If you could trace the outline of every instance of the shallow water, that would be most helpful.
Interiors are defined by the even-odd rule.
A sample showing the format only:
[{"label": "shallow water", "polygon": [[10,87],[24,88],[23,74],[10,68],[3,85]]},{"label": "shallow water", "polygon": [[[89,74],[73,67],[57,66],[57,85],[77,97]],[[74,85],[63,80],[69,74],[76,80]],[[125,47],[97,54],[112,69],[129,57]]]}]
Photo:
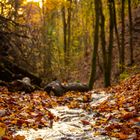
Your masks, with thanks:
[{"label": "shallow water", "polygon": [[[93,116],[98,112],[89,112],[85,111],[82,109],[70,109],[66,106],[59,106],[51,109],[49,109],[52,113],[60,118],[59,121],[55,122],[53,122],[53,124],[52,128],[47,127],[45,128],[35,130],[33,129],[23,130],[17,131],[15,135],[23,135],[25,136],[27,140],[34,140],[37,138],[41,138],[44,140],[105,140],[109,139],[116,140],[115,138],[110,138],[107,136],[100,135],[96,136],[92,126],[87,124],[85,126],[82,122],[82,120],[89,122],[90,124],[94,124],[95,123],[95,119],[94,121]],[[111,96],[110,94],[100,93],[101,94],[92,92],[92,100],[90,103],[91,106],[95,106],[98,105],[109,98]]]}]

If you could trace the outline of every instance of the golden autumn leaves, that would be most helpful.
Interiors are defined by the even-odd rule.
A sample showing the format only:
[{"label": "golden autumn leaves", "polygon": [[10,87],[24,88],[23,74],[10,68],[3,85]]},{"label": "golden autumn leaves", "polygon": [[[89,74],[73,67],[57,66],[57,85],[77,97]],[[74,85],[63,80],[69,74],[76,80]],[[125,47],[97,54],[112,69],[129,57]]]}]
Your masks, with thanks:
[{"label": "golden autumn leaves", "polygon": [[24,140],[26,137],[18,135],[14,137],[12,136],[17,130],[22,129],[26,129],[31,128],[36,129],[46,127],[53,127],[53,121],[61,121],[59,117],[56,116],[49,111],[49,108],[54,108],[57,106],[67,106],[73,109],[77,108],[85,110],[90,113],[95,112],[93,116],[93,120],[96,120],[94,124],[86,120],[81,119],[81,124],[86,125],[91,125],[91,131],[94,131],[93,135],[108,135],[111,137],[115,137],[119,139],[140,139],[140,116],[139,118],[140,110],[140,73],[123,82],[121,84],[106,90],[106,93],[111,93],[112,95],[108,99],[104,101],[100,104],[96,106],[92,106],[91,102],[92,100],[91,92],[84,93],[68,92],[64,96],[58,97],[51,97],[45,92],[41,91],[37,91],[33,93],[29,94],[25,94],[21,92],[17,93],[18,92],[9,92],[6,88],[2,87],[0,89],[0,137],[6,140]]},{"label": "golden autumn leaves", "polygon": [[[111,88],[107,91],[113,94],[113,97],[110,99],[102,103],[98,106],[96,108],[99,112],[103,113],[104,111],[104,116],[101,117],[96,123],[98,124],[97,127],[102,125],[103,122],[104,124],[104,132],[112,137],[116,137],[120,139],[129,139],[127,138],[134,139],[140,139],[140,123],[139,125],[140,119],[140,74],[137,75],[130,78],[132,79],[127,79],[127,80],[122,82],[121,84]],[[96,128],[96,125],[93,127]]]}]

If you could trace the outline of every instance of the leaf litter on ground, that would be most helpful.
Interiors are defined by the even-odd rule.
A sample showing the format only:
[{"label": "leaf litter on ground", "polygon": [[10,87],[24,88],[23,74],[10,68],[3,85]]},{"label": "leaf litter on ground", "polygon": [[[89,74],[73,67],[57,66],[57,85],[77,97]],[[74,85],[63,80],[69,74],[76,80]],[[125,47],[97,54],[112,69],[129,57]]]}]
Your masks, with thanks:
[{"label": "leaf litter on ground", "polygon": [[45,140],[78,139],[92,140],[95,139],[101,140],[106,139],[140,139],[140,74],[138,74],[122,82],[118,85],[107,89],[92,91],[84,93],[76,92],[67,92],[64,96],[60,97],[49,96],[46,92],[42,91],[38,91],[28,94],[23,93],[25,92],[10,92],[4,87],[0,87],[0,138],[7,140],[25,140],[23,139],[32,140],[41,139]]}]

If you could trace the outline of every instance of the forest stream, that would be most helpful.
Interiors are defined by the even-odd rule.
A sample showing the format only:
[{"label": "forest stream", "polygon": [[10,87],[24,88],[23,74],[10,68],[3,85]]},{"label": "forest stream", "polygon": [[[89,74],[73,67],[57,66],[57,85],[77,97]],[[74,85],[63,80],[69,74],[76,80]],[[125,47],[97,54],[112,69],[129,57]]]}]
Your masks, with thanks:
[{"label": "forest stream", "polygon": [[35,91],[31,93],[19,92],[9,92],[6,87],[0,87],[0,99],[1,103],[0,114],[0,139],[5,140],[106,140],[117,140],[121,139],[130,140],[139,140],[140,132],[140,107],[139,103],[140,95],[140,74],[137,74],[121,82],[119,85],[113,86],[107,89],[95,89],[88,92],[76,92],[70,91],[66,93],[62,96],[58,96],[48,95],[47,92],[41,91]]},{"label": "forest stream", "polygon": [[[91,140],[95,139],[102,140],[110,137],[101,135],[96,136],[96,131],[93,131],[92,125],[89,125],[91,124],[95,124],[95,120],[97,119],[97,112],[88,112],[82,109],[70,109],[66,106],[59,106],[49,110],[53,113],[53,114],[59,117],[61,119],[57,122],[54,122],[52,128],[46,128],[34,130],[35,129],[22,130],[18,131],[15,135],[23,135],[25,136],[27,140],[36,140],[36,138],[41,138],[44,140],[87,140],[85,139]],[[98,105],[109,98],[112,95],[103,93],[98,93],[92,92],[92,96],[90,104],[92,106],[96,106]],[[78,98],[79,102],[81,100],[82,102],[82,99]],[[115,138],[113,138],[113,140],[117,139]]]}]

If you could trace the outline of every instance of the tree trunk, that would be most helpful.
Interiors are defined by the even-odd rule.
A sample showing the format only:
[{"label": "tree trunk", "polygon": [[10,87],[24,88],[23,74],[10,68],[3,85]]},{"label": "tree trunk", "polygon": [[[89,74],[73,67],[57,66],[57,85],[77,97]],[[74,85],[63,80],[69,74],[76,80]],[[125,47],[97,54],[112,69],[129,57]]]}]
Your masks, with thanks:
[{"label": "tree trunk", "polygon": [[121,50],[120,51],[121,53],[120,58],[121,56],[120,61],[120,68],[121,74],[124,70],[125,65],[124,67],[125,64],[125,37],[124,39],[125,33],[125,0],[122,0],[121,15],[122,28],[121,35]]},{"label": "tree trunk", "polygon": [[68,60],[69,58],[70,45],[71,41],[71,15],[72,7],[71,9],[72,1],[73,0],[68,0],[70,1],[70,5],[68,9],[68,14],[67,27],[68,38],[67,41],[67,48],[68,46],[67,54]]},{"label": "tree trunk", "polygon": [[65,72],[67,76],[65,77],[69,78],[69,65],[70,59],[69,61],[70,57],[70,51],[71,35],[71,20],[72,4],[72,0],[66,0],[69,1],[70,4],[68,8],[67,7],[67,11],[64,5],[62,9],[62,15],[63,29],[63,33],[64,49],[64,58],[65,68]]},{"label": "tree trunk", "polygon": [[[113,3],[113,8],[114,20],[114,24],[115,32],[117,43],[119,54],[119,60],[120,58],[121,59],[120,46],[120,40],[118,31],[117,26],[117,21],[116,12],[115,1],[114,0],[112,1]],[[121,60],[118,61],[120,62]]]},{"label": "tree trunk", "polygon": [[130,37],[129,35],[130,50],[130,64],[131,66],[134,62],[133,55],[133,39],[132,28],[133,24],[132,21],[132,17],[131,4],[131,0],[128,0],[128,7],[129,21],[129,33]]},{"label": "tree trunk", "polygon": [[69,66],[70,62],[70,52],[71,38],[71,18],[72,6],[71,8],[72,4],[72,0],[69,0],[70,4],[69,8],[68,9],[67,25],[67,46],[66,59],[66,68],[67,72],[66,70],[67,74],[67,79],[69,79],[70,73],[70,67],[69,69],[70,65]]},{"label": "tree trunk", "polygon": [[63,34],[64,48],[64,54],[66,57],[67,45],[67,29],[66,16],[66,11],[64,6],[62,9],[62,14],[63,28]]},{"label": "tree trunk", "polygon": [[95,83],[96,69],[96,60],[98,48],[99,40],[99,36],[98,38],[99,32],[99,13],[100,15],[99,6],[99,1],[98,0],[94,0],[95,6],[95,17],[96,19],[95,23],[94,38],[94,46],[92,58],[92,62],[91,73],[89,83],[89,89],[92,89],[93,87],[94,81]]},{"label": "tree trunk", "polygon": [[99,0],[100,4],[100,8],[101,22],[100,27],[101,25],[101,31],[100,35],[101,39],[102,52],[103,64],[104,80],[104,85],[106,82],[107,68],[107,56],[106,52],[107,54],[106,50],[106,46],[105,31],[105,18],[103,12],[102,4],[101,0]]},{"label": "tree trunk", "polygon": [[110,28],[109,37],[109,44],[108,48],[107,63],[107,71],[105,79],[105,87],[107,87],[111,85],[111,76],[112,62],[112,57],[113,43],[113,36],[114,22],[114,15],[113,11],[114,13],[113,6],[113,1],[115,0],[111,0],[107,1],[109,2],[109,11],[110,19],[110,23],[109,30]]},{"label": "tree trunk", "polygon": [[65,94],[66,92],[70,91],[85,92],[89,91],[89,89],[87,85],[86,84],[78,83],[74,83],[62,84],[60,81],[56,80],[57,81],[53,81],[45,86],[44,89],[50,96],[52,91],[54,95],[57,96],[61,96]]},{"label": "tree trunk", "polygon": [[109,45],[107,50],[106,47],[105,32],[105,18],[103,13],[102,2],[103,1],[99,0],[100,4],[100,8],[101,22],[100,27],[101,25],[101,35],[100,33],[101,41],[103,62],[104,79],[104,85],[105,87],[110,86],[111,82],[110,83],[111,79],[111,73],[112,61],[112,57],[113,41],[113,36],[114,20],[114,13],[113,0],[111,1],[109,0],[108,3],[109,9],[110,23],[109,30],[110,28],[109,37]]}]

